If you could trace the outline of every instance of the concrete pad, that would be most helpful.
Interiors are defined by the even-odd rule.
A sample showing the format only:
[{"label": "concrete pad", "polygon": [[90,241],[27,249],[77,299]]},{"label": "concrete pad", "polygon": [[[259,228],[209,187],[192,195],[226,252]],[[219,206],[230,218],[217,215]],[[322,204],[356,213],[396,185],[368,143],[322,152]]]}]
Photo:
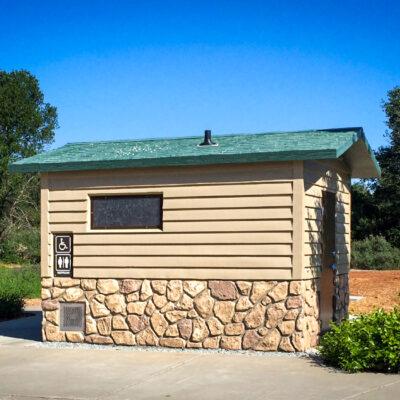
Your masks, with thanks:
[{"label": "concrete pad", "polygon": [[60,397],[65,398],[82,398],[86,399],[109,398],[118,389],[132,385],[136,385],[162,371],[178,365],[192,357],[185,354],[150,353],[122,352],[116,350],[60,349],[32,346],[26,347],[0,346],[0,397],[5,395],[24,396],[30,396],[34,395],[44,398]]},{"label": "concrete pad", "polygon": [[112,399],[168,399],[213,400],[260,399],[277,400],[282,399],[311,400],[315,399],[334,400],[357,399],[363,400],[400,398],[400,376],[368,373],[358,374],[348,374],[318,365],[312,359],[282,354],[240,353],[162,350],[104,346],[43,344],[34,340],[36,334],[27,340],[20,337],[30,335],[17,332],[18,338],[12,338],[12,333],[26,327],[28,332],[40,331],[40,315],[18,320],[0,323],[0,331],[10,336],[0,336],[0,399],[59,399]]},{"label": "concrete pad", "polygon": [[[352,375],[338,372],[319,366],[312,361],[302,358],[284,357],[259,357],[240,355],[208,354],[189,361],[182,367],[164,371],[162,375],[143,381],[138,385],[133,384],[129,387],[115,393],[108,399],[160,399],[164,398],[200,400],[205,399],[214,399],[218,400],[229,399],[297,399],[322,399],[327,400],[334,399],[357,398],[358,394],[367,390],[375,393],[376,398],[394,399],[400,395],[400,378],[395,376],[376,374],[362,374]],[[393,398],[392,391],[398,394]],[[387,390],[388,397],[384,397]]]}]

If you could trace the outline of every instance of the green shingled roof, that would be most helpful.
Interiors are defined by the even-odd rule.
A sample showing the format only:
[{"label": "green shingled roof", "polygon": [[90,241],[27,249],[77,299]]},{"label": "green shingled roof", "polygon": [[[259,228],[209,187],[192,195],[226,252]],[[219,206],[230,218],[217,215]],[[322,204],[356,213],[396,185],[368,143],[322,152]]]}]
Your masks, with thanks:
[{"label": "green shingled roof", "polygon": [[88,142],[72,143],[67,144],[62,147],[32,157],[17,161],[10,166],[10,170],[14,172],[43,172],[142,167],[195,165],[239,163],[270,161],[302,160],[319,159],[337,159],[355,151],[354,156],[346,158],[352,170],[354,177],[370,177],[379,175],[380,171],[372,151],[367,142],[362,128],[346,128],[342,129],[334,129],[288,132],[278,132],[251,134],[216,135],[212,138],[219,146],[197,146],[202,140],[202,136],[176,138]]}]

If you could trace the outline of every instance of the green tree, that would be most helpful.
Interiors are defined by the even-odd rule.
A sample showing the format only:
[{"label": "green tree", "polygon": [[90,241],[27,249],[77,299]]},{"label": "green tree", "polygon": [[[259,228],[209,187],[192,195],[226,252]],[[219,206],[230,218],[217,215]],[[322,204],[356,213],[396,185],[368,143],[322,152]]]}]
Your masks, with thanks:
[{"label": "green tree", "polygon": [[24,70],[8,72],[0,70],[0,209],[0,248],[8,233],[16,229],[25,229],[37,225],[39,221],[38,205],[39,201],[39,181],[37,175],[10,174],[8,170],[9,164],[18,159],[31,156],[43,150],[45,146],[54,140],[54,132],[58,125],[56,108],[45,102],[38,80],[30,73]]},{"label": "green tree", "polygon": [[352,185],[352,240],[362,240],[367,237],[376,233],[376,216],[378,211],[375,204],[374,194],[366,184],[366,183],[360,181]]},{"label": "green tree", "polygon": [[394,246],[400,248],[400,87],[396,87],[389,91],[386,101],[383,102],[383,108],[386,114],[388,130],[385,134],[389,140],[388,146],[381,146],[375,154],[382,170],[382,176],[378,179],[358,182],[352,186],[352,217],[353,225],[352,227],[353,239],[358,240],[362,240],[371,235],[382,236]]},{"label": "green tree", "polygon": [[375,181],[372,185],[375,205],[377,209],[377,218],[376,222],[377,226],[376,233],[382,235],[392,244],[397,247],[400,247],[400,87],[396,87],[388,92],[388,99],[383,103],[383,107],[386,113],[388,129],[387,136],[389,140],[389,146],[380,147],[376,155],[382,170],[382,175],[380,179]]}]

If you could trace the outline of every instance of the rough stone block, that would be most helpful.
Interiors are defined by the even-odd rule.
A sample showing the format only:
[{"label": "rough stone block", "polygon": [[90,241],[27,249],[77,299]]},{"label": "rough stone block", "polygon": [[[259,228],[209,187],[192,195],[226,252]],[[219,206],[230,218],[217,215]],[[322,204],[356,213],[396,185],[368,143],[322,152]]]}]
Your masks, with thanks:
[{"label": "rough stone block", "polygon": [[77,343],[82,343],[84,340],[84,336],[82,332],[66,332],[66,338],[68,342]]},{"label": "rough stone block", "polygon": [[63,299],[68,302],[74,302],[80,300],[81,300],[84,298],[84,294],[83,290],[78,287],[70,287],[72,288],[67,288],[63,296]]},{"label": "rough stone block", "polygon": [[208,349],[219,349],[220,337],[207,337],[203,342],[203,348]]},{"label": "rough stone block", "polygon": [[94,318],[106,316],[110,314],[110,312],[105,305],[101,303],[94,298],[93,297],[89,303],[91,312]]},{"label": "rough stone block", "polygon": [[264,323],[266,308],[266,307],[261,304],[257,304],[257,305],[253,307],[244,319],[244,322],[246,326],[246,328],[256,328],[260,326]]},{"label": "rough stone block", "polygon": [[132,332],[128,331],[112,331],[111,336],[114,341],[116,345],[135,345],[136,343],[135,337]]},{"label": "rough stone block", "polygon": [[105,300],[105,304],[110,311],[115,314],[124,313],[126,312],[126,307],[125,298],[123,295],[119,294],[114,294],[106,296]]},{"label": "rough stone block", "polygon": [[112,329],[117,330],[125,330],[129,329],[127,323],[126,324],[126,319],[124,316],[120,315],[114,315],[112,318]]},{"label": "rough stone block", "polygon": [[142,285],[140,291],[140,300],[143,301],[144,301],[150,298],[153,294],[153,292],[151,288],[150,281],[146,279],[142,282]]},{"label": "rough stone block", "polygon": [[225,326],[225,335],[230,336],[236,336],[241,335],[243,334],[245,329],[243,323],[230,323]]},{"label": "rough stone block", "polygon": [[85,341],[89,343],[97,344],[102,345],[108,344],[112,344],[114,343],[111,337],[98,335],[99,334],[94,334],[86,336],[85,337]]},{"label": "rough stone block", "polygon": [[172,280],[168,282],[167,287],[167,296],[168,300],[174,302],[178,301],[181,297],[183,293],[183,288],[182,281],[178,280]]},{"label": "rough stone block", "polygon": [[163,336],[163,335],[166,330],[168,326],[168,322],[166,320],[163,315],[156,311],[152,316],[150,320],[151,324],[152,327],[155,333],[159,336]]},{"label": "rough stone block", "polygon": [[281,339],[281,335],[277,329],[273,329],[269,331],[267,335],[262,338],[253,348],[254,350],[269,351],[276,351],[278,348]]},{"label": "rough stone block", "polygon": [[42,278],[41,281],[41,286],[44,288],[51,288],[53,284],[53,279],[51,278]]},{"label": "rough stone block", "polygon": [[210,295],[208,290],[204,290],[194,298],[194,305],[195,309],[201,317],[206,318],[210,318],[213,312],[214,300]]},{"label": "rough stone block", "polygon": [[179,333],[180,336],[185,339],[190,339],[190,338],[192,334],[193,327],[192,326],[192,320],[186,318],[179,321],[178,320],[177,326]]},{"label": "rough stone block", "polygon": [[57,300],[43,300],[41,304],[43,312],[44,311],[51,311],[59,309],[59,301]]},{"label": "rough stone block", "polygon": [[149,328],[146,328],[146,329],[140,332],[136,335],[136,341],[138,345],[143,346],[156,346],[158,343],[158,339],[154,332]]},{"label": "rough stone block", "polygon": [[192,280],[188,280],[190,281],[184,281],[183,284],[183,290],[192,297],[196,296],[203,291],[206,287],[206,282],[202,281]]},{"label": "rough stone block", "polygon": [[64,332],[60,332],[58,327],[53,325],[49,323],[47,323],[44,329],[45,333],[46,340],[51,342],[56,341],[56,342],[61,341],[65,341],[65,334]]},{"label": "rough stone block", "polygon": [[286,299],[286,308],[291,309],[299,308],[302,307],[303,303],[302,297],[300,296],[291,296]]},{"label": "rough stone block", "polygon": [[175,338],[169,337],[171,338],[161,338],[159,341],[160,346],[172,348],[184,348],[185,346],[185,342],[183,339],[179,338]]},{"label": "rough stone block", "polygon": [[284,281],[286,282],[279,282],[273,289],[269,291],[268,295],[276,302],[286,299],[288,292],[288,282]]},{"label": "rough stone block", "polygon": [[121,283],[120,288],[120,292],[123,294],[131,294],[131,293],[139,291],[140,287],[141,289],[142,282],[141,280],[131,279],[124,279]]},{"label": "rough stone block", "polygon": [[236,283],[238,288],[241,295],[248,296],[250,293],[252,288],[252,284],[251,282],[243,281],[237,281]]},{"label": "rough stone block", "polygon": [[127,321],[130,328],[134,333],[140,332],[149,326],[149,319],[148,317],[144,315],[140,316],[136,315],[130,315],[127,317]]},{"label": "rough stone block", "polygon": [[204,320],[200,318],[198,318],[193,320],[193,324],[192,325],[193,327],[192,332],[192,336],[191,340],[194,342],[198,342],[202,341],[208,336],[209,332],[207,328],[207,326]]},{"label": "rough stone block", "polygon": [[211,296],[219,300],[236,300],[236,299],[238,295],[236,287],[233,281],[210,281],[208,285],[211,291]]},{"label": "rough stone block", "polygon": [[240,350],[241,348],[241,337],[233,336],[222,336],[221,339],[220,343],[220,347],[223,349],[230,350]]},{"label": "rough stone block", "polygon": [[224,330],[224,326],[222,324],[217,318],[213,317],[207,321],[207,324],[211,335],[214,336],[215,336],[223,334]]},{"label": "rough stone block", "polygon": [[167,290],[167,283],[169,283],[165,280],[155,280],[151,282],[151,284],[153,291],[159,295],[165,295]]},{"label": "rough stone block", "polygon": [[106,336],[110,334],[112,329],[111,323],[112,321],[112,317],[110,316],[106,317],[105,317],[97,319],[96,321],[98,332],[102,335]]},{"label": "rough stone block", "polygon": [[86,291],[91,291],[96,289],[97,281],[96,279],[81,279],[81,288]]},{"label": "rough stone block", "polygon": [[65,277],[61,278],[54,278],[53,285],[57,287],[64,288],[76,286],[79,286],[80,284],[80,279],[68,278]]},{"label": "rough stone block", "polygon": [[227,324],[231,322],[235,311],[235,303],[230,301],[219,301],[215,303],[214,308],[214,314],[222,323]]},{"label": "rough stone block", "polygon": [[97,284],[97,290],[102,294],[111,294],[115,293],[119,291],[119,285],[117,280],[113,279],[98,279]]},{"label": "rough stone block", "polygon": [[147,302],[143,301],[137,301],[139,302],[134,302],[128,303],[127,308],[128,315],[129,314],[143,315],[146,307],[147,306]]},{"label": "rough stone block", "polygon": [[268,292],[270,291],[276,286],[277,282],[275,281],[262,281],[258,282],[254,282],[253,284],[253,288],[251,294],[250,299],[254,304],[260,301],[267,296]]},{"label": "rough stone block", "polygon": [[186,311],[172,310],[174,311],[169,311],[165,313],[165,315],[167,319],[170,323],[174,323],[186,317],[187,316],[187,312]]},{"label": "rough stone block", "polygon": [[165,332],[165,336],[168,337],[178,337],[179,335],[179,333],[178,329],[177,324],[172,324],[174,325],[170,325]]}]

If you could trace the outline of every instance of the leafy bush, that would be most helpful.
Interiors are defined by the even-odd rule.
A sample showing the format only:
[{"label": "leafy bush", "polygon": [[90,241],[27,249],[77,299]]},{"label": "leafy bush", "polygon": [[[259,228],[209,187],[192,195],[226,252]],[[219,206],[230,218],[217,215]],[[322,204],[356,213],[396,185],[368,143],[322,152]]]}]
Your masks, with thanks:
[{"label": "leafy bush", "polygon": [[23,299],[40,297],[41,284],[40,283],[40,272],[38,266],[25,266],[21,268],[8,268],[0,267],[0,319],[12,318],[21,313],[23,305]]},{"label": "leafy bush", "polygon": [[331,330],[326,333],[322,336],[319,350],[322,357],[326,363],[350,372],[367,371],[365,370],[391,372],[395,373],[400,371],[400,309],[395,310],[387,313],[382,310],[378,310],[370,314],[363,315],[359,318],[351,321],[344,321],[339,325],[331,324]]},{"label": "leafy bush", "polygon": [[7,262],[16,263],[38,263],[40,259],[40,229],[32,227],[32,228],[20,230],[13,230],[9,231],[1,244],[1,259]]},{"label": "leafy bush", "polygon": [[26,298],[36,298],[40,297],[41,287],[40,272],[39,265],[27,265],[20,268],[10,268],[0,267],[0,291],[10,290],[11,293],[21,293]]},{"label": "leafy bush", "polygon": [[353,241],[352,246],[351,267],[359,269],[374,269],[379,270],[400,269],[400,249],[394,247],[381,236],[372,236],[372,235],[361,241]]},{"label": "leafy bush", "polygon": [[23,306],[23,298],[20,293],[12,293],[9,291],[0,291],[0,319],[9,319],[14,318],[21,314]]}]

